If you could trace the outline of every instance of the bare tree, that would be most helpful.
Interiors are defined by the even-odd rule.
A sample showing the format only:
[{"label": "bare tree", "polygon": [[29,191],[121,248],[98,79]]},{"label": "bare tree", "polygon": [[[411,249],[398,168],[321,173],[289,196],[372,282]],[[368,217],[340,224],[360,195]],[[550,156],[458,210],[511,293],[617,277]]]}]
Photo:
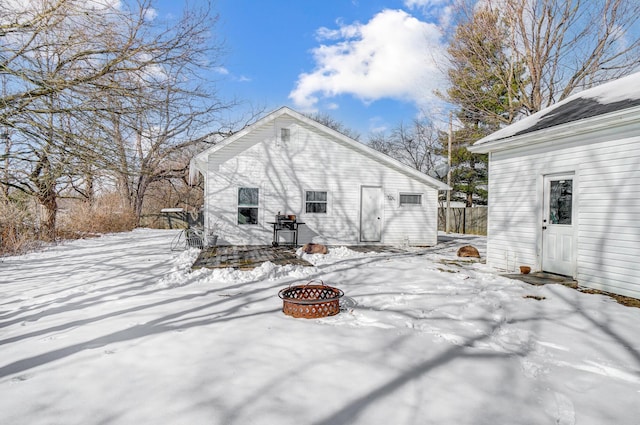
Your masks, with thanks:
[{"label": "bare tree", "polygon": [[328,114],[316,112],[318,113],[314,113],[306,114],[304,115],[314,120],[354,140],[360,140],[360,134],[344,125],[344,124]]},{"label": "bare tree", "polygon": [[[166,180],[181,179],[186,176],[190,159],[181,154],[191,145],[203,145],[203,138],[199,137],[221,111],[232,106],[232,103],[208,103],[211,98],[204,87],[189,89],[179,86],[183,75],[179,73],[161,84],[149,86],[146,90],[152,91],[134,116],[124,118],[116,114],[112,114],[111,127],[107,133],[113,137],[115,150],[110,169],[115,175],[122,195],[138,219],[142,213],[145,195],[149,186],[155,182]],[[148,103],[152,98],[156,102]]]},{"label": "bare tree", "polygon": [[441,96],[455,106],[455,115],[458,129],[453,134],[452,173],[454,194],[465,194],[467,204],[486,200],[487,156],[469,153],[466,147],[486,135],[525,116],[536,112],[567,97],[576,91],[631,72],[640,65],[640,3],[632,0],[487,0],[482,2],[459,0],[457,4],[457,25],[449,41],[447,77],[450,85]]},{"label": "bare tree", "polygon": [[62,190],[72,187],[86,199],[92,199],[94,177],[100,174],[115,173],[133,211],[139,216],[145,191],[151,181],[184,173],[186,164],[176,167],[171,158],[172,153],[193,143],[197,131],[209,130],[218,112],[233,106],[233,102],[223,103],[213,90],[215,83],[206,84],[200,77],[205,66],[218,63],[221,44],[211,38],[211,30],[215,23],[208,6],[187,11],[179,22],[164,24],[150,19],[152,9],[150,0],[139,0],[135,4],[105,0],[43,0],[19,5],[15,2],[0,2],[0,72],[3,84],[0,102],[0,128],[11,129],[11,143],[6,145],[1,185],[34,196],[47,211],[43,224],[50,239],[55,235],[56,200]]},{"label": "bare tree", "polygon": [[526,94],[521,99],[528,113],[533,113],[567,97],[579,89],[586,88],[629,73],[636,69],[640,63],[640,3],[634,0],[488,0],[487,4],[495,10],[499,10],[508,33],[508,52],[514,64],[524,63],[528,78],[520,81],[520,92]]},{"label": "bare tree", "polygon": [[377,133],[370,136],[368,145],[373,148],[394,158],[407,165],[427,174],[433,171],[438,160],[438,151],[440,147],[439,136],[439,132],[432,122],[425,120],[420,120],[416,119],[408,126],[401,122],[388,135],[384,133]]},{"label": "bare tree", "polygon": [[[87,153],[77,141],[83,138],[72,126],[75,114],[92,106],[84,104],[86,93],[94,89],[103,76],[147,67],[152,63],[144,54],[145,43],[140,34],[145,22],[128,11],[119,9],[104,1],[45,0],[36,2],[1,2],[0,33],[3,41],[0,52],[0,71],[3,85],[0,103],[0,126],[11,129],[11,145],[6,153],[12,168],[4,170],[3,185],[33,196],[44,209],[44,236],[51,239],[55,236],[55,221],[61,177],[69,173],[71,158]],[[109,45],[105,40],[119,40]]]},{"label": "bare tree", "polygon": [[[96,103],[103,102],[105,114],[97,114],[104,136],[112,142],[106,145],[103,168],[108,169],[114,176],[123,199],[139,222],[143,209],[145,196],[149,187],[163,181],[171,182],[181,181],[186,177],[189,161],[182,153],[195,145],[202,145],[208,138],[200,136],[213,130],[222,132],[229,124],[222,117],[223,113],[237,105],[237,100],[222,100],[215,91],[215,82],[203,79],[204,62],[213,67],[218,64],[222,51],[221,45],[210,38],[211,29],[218,17],[211,18],[209,7],[186,10],[179,22],[172,22],[160,31],[153,48],[156,53],[156,68],[116,76],[116,81],[106,78],[104,93],[97,93]],[[125,91],[114,91],[111,87],[128,87]],[[108,106],[113,103],[120,105],[115,111]],[[211,123],[217,123],[216,129]]]}]

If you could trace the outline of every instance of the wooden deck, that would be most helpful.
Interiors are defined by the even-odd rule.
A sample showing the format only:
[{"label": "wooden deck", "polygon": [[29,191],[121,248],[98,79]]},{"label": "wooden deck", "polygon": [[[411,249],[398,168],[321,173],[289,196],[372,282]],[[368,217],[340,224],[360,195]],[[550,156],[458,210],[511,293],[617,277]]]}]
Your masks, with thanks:
[{"label": "wooden deck", "polygon": [[295,252],[295,248],[291,247],[281,246],[274,247],[270,246],[218,246],[204,249],[203,249],[193,265],[191,269],[208,268],[223,268],[252,269],[268,261],[278,265],[284,265],[289,264],[307,266],[313,266],[312,264],[298,257]]},{"label": "wooden deck", "polygon": [[[213,269],[220,268],[234,268],[244,270],[258,267],[265,262],[270,262],[279,265],[293,264],[291,265],[313,266],[312,264],[300,258],[296,254],[296,248],[289,246],[278,246],[274,247],[269,245],[259,246],[248,246],[217,246],[203,249],[198,257],[192,266],[192,269],[209,268]],[[396,247],[376,245],[347,246],[347,248],[357,252],[378,252],[401,253],[406,251]]]}]

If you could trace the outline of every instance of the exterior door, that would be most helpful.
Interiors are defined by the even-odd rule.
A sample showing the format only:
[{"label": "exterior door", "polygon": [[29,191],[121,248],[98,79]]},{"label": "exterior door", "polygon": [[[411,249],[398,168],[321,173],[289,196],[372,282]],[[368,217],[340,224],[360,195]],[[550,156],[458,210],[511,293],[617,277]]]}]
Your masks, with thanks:
[{"label": "exterior door", "polygon": [[542,228],[542,270],[553,273],[570,276],[574,276],[576,252],[574,233],[575,229],[574,216],[574,175],[569,175],[544,176],[544,208]]},{"label": "exterior door", "polygon": [[363,242],[381,242],[383,203],[383,194],[382,187],[377,187],[361,186],[361,193],[360,230],[360,240]]}]

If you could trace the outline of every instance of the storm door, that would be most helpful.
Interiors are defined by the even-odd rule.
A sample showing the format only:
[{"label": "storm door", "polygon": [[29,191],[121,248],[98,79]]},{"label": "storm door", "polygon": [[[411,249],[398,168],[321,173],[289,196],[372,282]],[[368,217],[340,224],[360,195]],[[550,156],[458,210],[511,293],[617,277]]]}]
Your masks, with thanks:
[{"label": "storm door", "polygon": [[375,187],[361,186],[361,206],[360,229],[360,240],[363,242],[381,242],[383,203],[383,192],[381,187]]},{"label": "storm door", "polygon": [[544,176],[544,193],[542,233],[542,270],[553,273],[570,276],[574,276],[576,252],[574,233],[575,229],[574,216],[574,175],[569,175]]}]

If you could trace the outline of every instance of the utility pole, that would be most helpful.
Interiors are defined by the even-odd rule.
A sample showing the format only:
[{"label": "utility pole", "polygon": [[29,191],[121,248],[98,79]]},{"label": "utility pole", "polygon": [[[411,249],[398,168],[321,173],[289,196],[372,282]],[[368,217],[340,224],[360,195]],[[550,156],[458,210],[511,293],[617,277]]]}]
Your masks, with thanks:
[{"label": "utility pole", "polygon": [[452,113],[450,110],[449,117],[449,121],[448,144],[448,165],[447,180],[447,184],[450,188],[447,192],[446,199],[447,204],[446,207],[445,230],[447,234],[450,233],[450,210],[451,190],[451,178],[452,170],[451,172],[452,154],[452,142],[453,134],[452,117]]}]

